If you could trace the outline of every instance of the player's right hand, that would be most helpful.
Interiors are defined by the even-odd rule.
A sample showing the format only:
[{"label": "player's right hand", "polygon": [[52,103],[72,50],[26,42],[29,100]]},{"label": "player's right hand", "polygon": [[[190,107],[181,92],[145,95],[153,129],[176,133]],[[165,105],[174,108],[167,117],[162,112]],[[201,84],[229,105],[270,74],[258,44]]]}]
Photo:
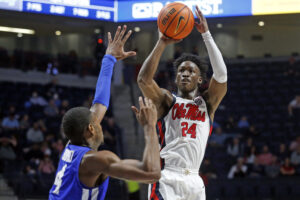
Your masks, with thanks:
[{"label": "player's right hand", "polygon": [[162,33],[161,33],[159,29],[158,30],[159,36],[159,40],[163,42],[163,43],[167,45],[175,43],[178,43],[182,41],[182,39],[177,40],[175,39],[170,38],[166,36]]},{"label": "player's right hand", "polygon": [[195,22],[195,26],[198,32],[202,33],[200,34],[207,32],[209,30],[208,26],[207,21],[203,14],[199,8],[200,7],[196,6],[196,15],[198,18],[199,22]]},{"label": "player's right hand", "polygon": [[139,97],[139,102],[140,110],[139,110],[134,106],[132,106],[132,110],[133,110],[139,123],[143,126],[149,125],[154,126],[156,125],[157,121],[157,111],[156,106],[153,104],[152,100],[146,97],[145,96],[144,101],[142,97]]},{"label": "player's right hand", "polygon": [[137,52],[133,51],[125,52],[124,50],[124,46],[126,42],[130,36],[132,32],[131,30],[127,32],[126,36],[125,34],[127,27],[125,24],[122,29],[121,31],[121,26],[118,26],[117,30],[113,39],[110,32],[108,32],[108,46],[106,50],[106,54],[108,54],[114,56],[117,60],[121,60],[131,56],[135,56]]}]

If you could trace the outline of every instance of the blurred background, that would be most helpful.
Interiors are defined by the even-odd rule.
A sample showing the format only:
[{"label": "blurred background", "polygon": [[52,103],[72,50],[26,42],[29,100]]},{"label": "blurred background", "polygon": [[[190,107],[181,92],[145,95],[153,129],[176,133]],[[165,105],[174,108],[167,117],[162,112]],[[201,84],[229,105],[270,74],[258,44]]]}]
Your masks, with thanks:
[{"label": "blurred background", "polygon": [[[130,109],[130,105],[136,105],[138,97],[141,93],[136,84],[136,77],[143,62],[154,46],[158,37],[157,31],[156,18],[161,8],[171,1],[145,0],[141,1],[117,0],[0,0],[0,190],[0,199],[47,199],[48,193],[53,181],[60,154],[64,147],[66,140],[60,130],[61,118],[68,109],[75,106],[90,106],[92,101],[97,78],[101,67],[101,60],[105,53],[108,31],[114,32],[118,25],[126,24],[134,31],[125,49],[137,51],[137,56],[117,63],[114,72],[110,108],[102,124],[106,143],[100,149],[107,149],[116,153],[122,158],[132,158],[141,159],[144,146],[144,136]],[[209,139],[205,157],[199,172],[206,185],[207,199],[299,199],[300,191],[300,40],[300,0],[181,0],[193,10],[197,4],[207,18],[210,30],[224,57],[228,70],[228,92],[215,115],[213,134]],[[194,31],[180,43],[168,47],[163,54],[156,77],[160,86],[176,92],[172,62],[184,52],[197,54],[208,61],[206,49],[199,32]],[[147,185],[111,179],[106,200],[124,200],[147,199]]]}]

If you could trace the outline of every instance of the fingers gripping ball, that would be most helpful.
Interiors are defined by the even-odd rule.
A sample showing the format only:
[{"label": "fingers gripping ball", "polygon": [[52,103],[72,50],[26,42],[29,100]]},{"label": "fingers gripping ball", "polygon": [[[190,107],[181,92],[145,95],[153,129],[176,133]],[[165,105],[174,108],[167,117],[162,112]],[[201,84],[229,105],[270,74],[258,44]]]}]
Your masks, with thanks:
[{"label": "fingers gripping ball", "polygon": [[194,26],[194,16],[190,8],[189,8],[184,4],[176,2],[168,4],[160,11],[157,21],[158,27],[161,32],[166,36],[173,39],[182,39],[188,36],[191,32]]}]

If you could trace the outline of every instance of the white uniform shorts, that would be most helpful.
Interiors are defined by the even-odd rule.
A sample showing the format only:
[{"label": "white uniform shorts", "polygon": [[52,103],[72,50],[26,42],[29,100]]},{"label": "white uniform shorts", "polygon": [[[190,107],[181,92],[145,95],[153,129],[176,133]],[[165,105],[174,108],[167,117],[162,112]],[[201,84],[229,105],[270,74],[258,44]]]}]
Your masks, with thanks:
[{"label": "white uniform shorts", "polygon": [[205,191],[205,187],[203,181],[198,173],[198,169],[189,169],[174,167],[166,166],[161,172],[161,178],[158,182],[154,184],[150,184],[148,190],[148,200],[205,200],[206,198]]}]

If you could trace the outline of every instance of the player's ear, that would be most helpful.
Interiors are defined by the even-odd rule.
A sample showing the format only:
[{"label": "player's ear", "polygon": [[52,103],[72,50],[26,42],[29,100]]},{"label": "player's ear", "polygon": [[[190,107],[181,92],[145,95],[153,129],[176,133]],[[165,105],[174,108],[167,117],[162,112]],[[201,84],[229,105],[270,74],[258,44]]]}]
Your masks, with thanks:
[{"label": "player's ear", "polygon": [[92,123],[89,123],[88,127],[88,131],[90,134],[91,135],[87,135],[90,137],[94,135],[95,133],[95,129]]},{"label": "player's ear", "polygon": [[198,80],[198,84],[202,84],[203,81],[201,76],[199,76]]}]

